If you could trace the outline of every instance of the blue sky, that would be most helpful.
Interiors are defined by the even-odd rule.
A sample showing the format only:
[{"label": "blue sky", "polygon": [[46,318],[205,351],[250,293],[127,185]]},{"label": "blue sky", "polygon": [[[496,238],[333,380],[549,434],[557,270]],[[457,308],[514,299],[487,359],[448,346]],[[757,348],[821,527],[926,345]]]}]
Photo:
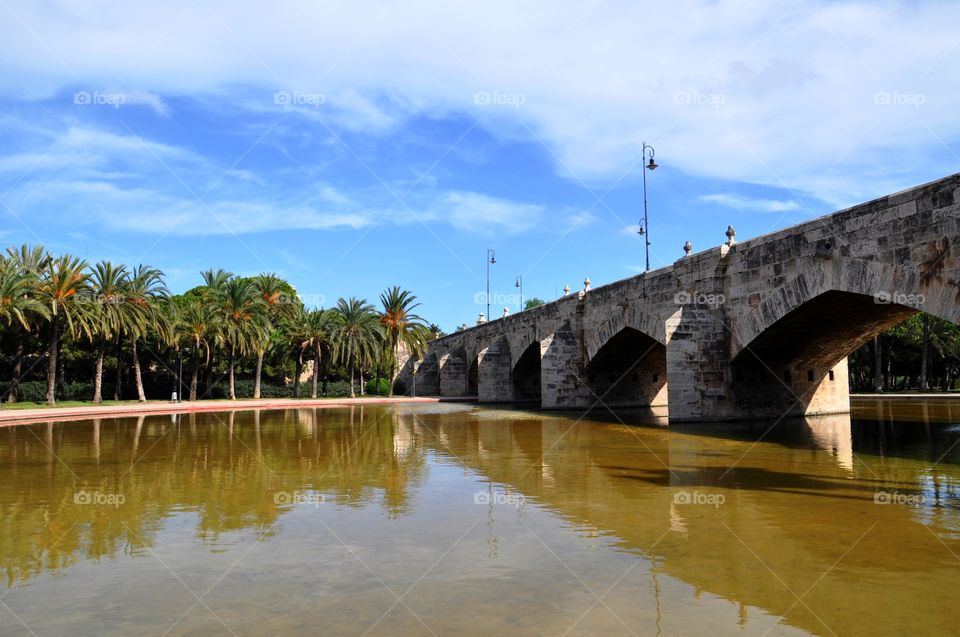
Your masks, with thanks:
[{"label": "blue sky", "polygon": [[0,233],[5,245],[39,242],[60,253],[160,267],[175,293],[195,286],[201,269],[220,267],[242,274],[273,271],[291,281],[309,305],[332,305],[340,295],[374,299],[387,285],[401,285],[417,293],[425,316],[448,330],[484,311],[485,249],[495,248],[498,263],[491,267],[494,316],[518,303],[514,281],[522,274],[525,295],[554,299],[566,283],[576,290],[589,275],[595,286],[641,272],[645,255],[635,227],[642,214],[641,143],[653,144],[659,168],[648,176],[652,266],[665,266],[680,257],[686,239],[698,250],[721,244],[730,223],[741,240],[958,171],[960,120],[956,115],[960,42],[946,25],[960,23],[960,5],[931,2],[621,2],[493,2],[468,5],[422,1],[241,3],[201,0],[138,3],[2,0],[0,10]]}]

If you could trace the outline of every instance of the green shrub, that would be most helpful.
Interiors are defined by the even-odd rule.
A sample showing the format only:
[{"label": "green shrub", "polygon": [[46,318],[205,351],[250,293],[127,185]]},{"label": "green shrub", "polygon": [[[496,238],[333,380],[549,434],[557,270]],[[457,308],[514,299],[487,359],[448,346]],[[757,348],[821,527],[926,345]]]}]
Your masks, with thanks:
[{"label": "green shrub", "polygon": [[366,383],[366,393],[373,395],[381,395],[386,396],[389,392],[389,383],[387,379],[383,378],[379,378],[377,379],[372,379]]}]

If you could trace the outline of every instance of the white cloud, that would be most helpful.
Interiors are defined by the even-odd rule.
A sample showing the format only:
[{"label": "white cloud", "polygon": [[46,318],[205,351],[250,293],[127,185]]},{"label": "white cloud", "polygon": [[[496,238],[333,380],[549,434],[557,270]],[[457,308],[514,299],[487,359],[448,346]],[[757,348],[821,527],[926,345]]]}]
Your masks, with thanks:
[{"label": "white cloud", "polygon": [[698,201],[718,204],[723,206],[746,211],[775,212],[785,212],[802,209],[800,205],[796,200],[776,200],[756,198],[726,193],[718,193],[698,196]]},{"label": "white cloud", "polygon": [[538,205],[518,203],[473,192],[448,192],[440,202],[440,209],[436,211],[437,216],[444,218],[456,228],[468,232],[490,233],[499,231],[520,232],[530,229],[540,221],[543,207]]},{"label": "white cloud", "polygon": [[[165,115],[169,96],[187,96],[209,101],[214,109],[229,104],[330,122],[356,133],[387,135],[410,117],[469,113],[498,138],[542,142],[555,157],[557,172],[585,182],[616,179],[637,161],[642,140],[656,145],[661,166],[695,175],[788,188],[841,206],[953,171],[954,162],[941,151],[960,139],[954,88],[960,79],[954,33],[943,26],[960,22],[960,5],[949,3],[802,2],[789,8],[760,0],[733,3],[687,0],[651,5],[618,0],[590,4],[536,0],[519,4],[505,0],[463,5],[421,0],[392,4],[358,0],[348,3],[298,3],[269,7],[217,0],[119,4],[96,0],[54,3],[7,0],[16,17],[0,23],[0,89],[27,101],[66,90],[108,90],[121,77],[129,96]],[[273,104],[271,97],[278,89],[325,95],[324,105],[292,108]],[[500,102],[475,103],[477,92],[508,96]],[[875,164],[875,156],[909,155],[912,160]],[[250,89],[263,89],[263,99],[249,102]]]}]

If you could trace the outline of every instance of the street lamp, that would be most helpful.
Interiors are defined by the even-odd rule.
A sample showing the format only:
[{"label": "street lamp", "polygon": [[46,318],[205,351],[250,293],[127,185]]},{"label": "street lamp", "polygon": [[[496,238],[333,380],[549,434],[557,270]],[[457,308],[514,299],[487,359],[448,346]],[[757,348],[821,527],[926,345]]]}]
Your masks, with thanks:
[{"label": "street lamp", "polygon": [[650,265],[649,248],[651,244],[649,237],[649,232],[647,204],[646,170],[655,170],[658,166],[654,160],[655,151],[653,147],[642,142],[642,160],[646,162],[647,156],[647,150],[649,150],[649,162],[643,168],[643,190],[644,218],[643,222],[640,226],[638,233],[645,238],[646,261],[646,271],[650,271]]},{"label": "street lamp", "polygon": [[490,317],[490,265],[496,263],[495,254],[495,250],[488,248],[487,252],[486,267],[486,317]]},{"label": "street lamp", "polygon": [[524,311],[523,300],[523,286],[522,275],[518,275],[516,278],[515,285],[516,288],[519,288],[520,296],[519,311]]}]

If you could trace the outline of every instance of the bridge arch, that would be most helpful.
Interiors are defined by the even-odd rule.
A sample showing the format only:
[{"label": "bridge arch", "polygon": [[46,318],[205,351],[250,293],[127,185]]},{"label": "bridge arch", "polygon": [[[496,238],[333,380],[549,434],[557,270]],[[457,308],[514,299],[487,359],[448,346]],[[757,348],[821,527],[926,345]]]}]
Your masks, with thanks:
[{"label": "bridge arch", "polygon": [[535,402],[539,405],[542,398],[542,349],[540,340],[533,340],[515,356],[515,360],[512,364],[511,385],[513,400],[519,402]]},{"label": "bridge arch", "polygon": [[589,362],[612,338],[626,328],[630,328],[648,337],[661,345],[665,345],[666,341],[665,330],[665,322],[658,317],[642,311],[634,307],[628,307],[625,311],[615,313],[600,325],[597,329],[591,330],[585,336],[586,359],[585,363]]},{"label": "bridge arch", "polygon": [[916,264],[901,263],[894,266],[856,258],[809,259],[797,268],[801,273],[774,289],[734,323],[730,362],[733,397],[737,403],[769,415],[822,413],[845,411],[850,407],[846,358],[877,335],[922,310],[955,323],[960,322],[960,292],[954,283],[938,274],[949,239],[929,245],[931,257]]},{"label": "bridge arch", "polygon": [[914,308],[899,319],[885,323],[886,329],[920,310],[954,323],[960,323],[960,282],[947,280],[939,273],[944,261],[944,252],[949,250],[949,240],[944,238],[939,246],[931,242],[931,258],[917,266],[910,264],[900,264],[896,266],[855,258],[811,259],[800,268],[801,274],[785,282],[766,295],[752,309],[734,321],[730,356],[733,361],[760,337],[780,321],[809,302],[831,292],[846,293],[869,297],[878,317],[886,315],[885,309],[894,306]]},{"label": "bridge arch", "polygon": [[589,392],[589,402],[598,401],[607,406],[644,406],[663,405],[667,403],[667,366],[665,345],[646,333],[630,326],[625,326],[606,338],[592,354],[587,361],[583,371],[582,379]]}]

